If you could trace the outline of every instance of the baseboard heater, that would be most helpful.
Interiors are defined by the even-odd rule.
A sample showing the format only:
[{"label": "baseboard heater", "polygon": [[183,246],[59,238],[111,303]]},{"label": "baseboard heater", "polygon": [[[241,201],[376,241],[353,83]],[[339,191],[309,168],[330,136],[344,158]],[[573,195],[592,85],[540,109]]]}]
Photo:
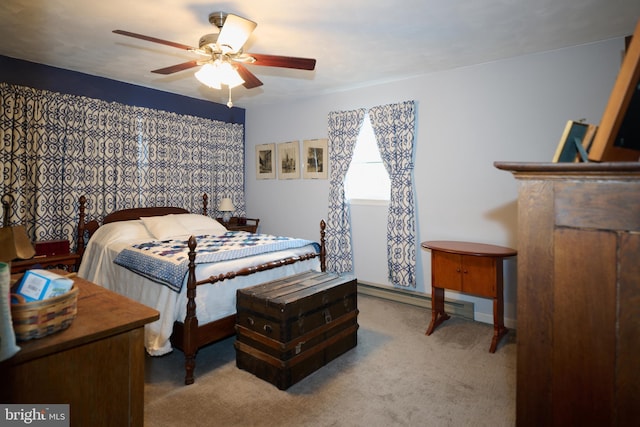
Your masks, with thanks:
[{"label": "baseboard heater", "polygon": [[[357,288],[359,293],[403,303],[409,304],[425,308],[431,309],[431,296],[413,291],[397,289],[360,281],[358,279]],[[474,320],[474,304],[471,302],[457,300],[453,300],[445,298],[445,310],[447,314],[462,317],[470,320]]]}]

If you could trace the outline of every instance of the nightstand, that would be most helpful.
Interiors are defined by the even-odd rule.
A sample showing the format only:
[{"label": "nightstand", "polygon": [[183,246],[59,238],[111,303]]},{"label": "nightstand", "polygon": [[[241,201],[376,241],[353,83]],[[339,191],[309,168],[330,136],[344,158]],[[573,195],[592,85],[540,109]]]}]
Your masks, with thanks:
[{"label": "nightstand", "polygon": [[444,309],[444,291],[447,289],[493,299],[494,333],[490,347],[489,352],[494,353],[498,343],[504,335],[508,332],[504,325],[503,278],[503,259],[516,256],[518,251],[505,247],[479,243],[452,241],[428,241],[421,244],[423,248],[431,250],[432,312],[431,322],[425,334],[430,336],[436,327],[449,318]]},{"label": "nightstand", "polygon": [[217,221],[223,225],[230,231],[245,231],[253,233],[257,233],[258,225],[260,220],[259,219],[239,217],[231,217],[228,223],[225,223],[221,218],[217,218]]},{"label": "nightstand", "polygon": [[11,274],[19,273],[34,268],[61,268],[70,272],[76,271],[80,260],[80,256],[74,253],[65,254],[48,256],[36,256],[27,260],[15,260],[11,262]]}]

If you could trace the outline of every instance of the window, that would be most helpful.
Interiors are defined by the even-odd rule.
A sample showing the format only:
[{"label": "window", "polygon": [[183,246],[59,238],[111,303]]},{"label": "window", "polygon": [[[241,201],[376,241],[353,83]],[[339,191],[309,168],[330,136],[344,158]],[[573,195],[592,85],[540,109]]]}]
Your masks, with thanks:
[{"label": "window", "polygon": [[390,196],[390,180],[381,158],[370,121],[368,115],[366,115],[354,150],[353,158],[350,164],[345,180],[345,189],[346,199],[350,201],[355,199],[366,200],[388,201]]}]

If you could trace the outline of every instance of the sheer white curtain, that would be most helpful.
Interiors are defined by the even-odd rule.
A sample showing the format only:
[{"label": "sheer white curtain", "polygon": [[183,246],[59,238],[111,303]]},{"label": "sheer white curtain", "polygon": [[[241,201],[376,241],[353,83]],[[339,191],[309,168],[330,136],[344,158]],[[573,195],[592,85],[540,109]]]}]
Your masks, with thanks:
[{"label": "sheer white curtain", "polygon": [[328,143],[329,161],[331,165],[330,172],[328,214],[325,237],[327,254],[326,261],[327,271],[340,273],[353,271],[353,255],[351,241],[351,230],[349,206],[345,198],[344,182],[353,154],[354,148],[364,119],[365,109],[359,109],[350,111],[330,112],[328,119]]},{"label": "sheer white curtain", "polygon": [[415,104],[413,100],[404,102],[370,108],[369,115],[382,159],[391,181],[391,189],[387,228],[387,258],[389,279],[394,286],[416,286],[416,230],[413,186],[415,118]]},{"label": "sheer white curtain", "polygon": [[181,207],[200,213],[203,193],[209,194],[209,212],[215,214],[220,198],[232,197],[237,215],[244,215],[244,127],[240,124],[234,124],[77,96],[0,83],[0,133],[3,174],[0,180],[0,194],[12,193],[14,200],[9,223],[25,225],[31,240],[70,239],[74,248],[78,211],[77,200],[82,194],[88,198],[87,215],[97,219],[114,210],[142,206],[168,205]]}]

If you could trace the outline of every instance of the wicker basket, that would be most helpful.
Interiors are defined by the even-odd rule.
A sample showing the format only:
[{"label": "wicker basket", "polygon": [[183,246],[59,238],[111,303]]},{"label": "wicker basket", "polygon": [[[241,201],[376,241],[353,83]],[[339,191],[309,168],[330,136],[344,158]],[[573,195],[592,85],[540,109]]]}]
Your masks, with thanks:
[{"label": "wicker basket", "polygon": [[[24,341],[32,339],[40,338],[65,329],[69,327],[75,318],[77,313],[77,297],[80,289],[74,284],[71,290],[62,295],[40,301],[12,303],[11,308],[13,325],[17,341]],[[12,294],[12,297],[20,299],[20,295]]]}]

